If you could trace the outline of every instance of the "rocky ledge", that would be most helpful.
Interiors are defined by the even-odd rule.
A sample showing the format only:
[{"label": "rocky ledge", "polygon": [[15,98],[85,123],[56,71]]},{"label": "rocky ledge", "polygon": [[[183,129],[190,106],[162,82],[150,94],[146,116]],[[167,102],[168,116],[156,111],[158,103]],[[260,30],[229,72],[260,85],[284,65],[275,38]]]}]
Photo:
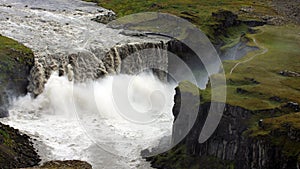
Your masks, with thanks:
[{"label": "rocky ledge", "polygon": [[42,165],[38,167],[26,168],[27,169],[92,169],[92,166],[88,163],[83,161],[75,160],[69,160],[65,161],[52,161],[46,162]]}]

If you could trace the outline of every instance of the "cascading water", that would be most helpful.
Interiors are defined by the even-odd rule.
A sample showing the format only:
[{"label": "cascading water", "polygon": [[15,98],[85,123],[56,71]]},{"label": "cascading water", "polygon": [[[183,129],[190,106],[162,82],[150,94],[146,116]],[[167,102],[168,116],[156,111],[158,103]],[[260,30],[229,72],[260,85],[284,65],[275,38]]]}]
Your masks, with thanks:
[{"label": "cascading water", "polygon": [[[110,73],[133,73],[141,67],[147,67],[151,64],[162,70],[167,66],[167,54],[157,50],[166,48],[164,39],[153,37],[133,37],[122,35],[120,30],[108,28],[103,24],[97,23],[91,20],[103,14],[104,9],[92,3],[88,3],[77,0],[45,0],[41,1],[29,0],[0,0],[0,34],[10,37],[24,44],[32,49],[35,55],[35,63],[29,78],[30,82],[28,90],[38,97],[33,98],[29,95],[14,99],[9,110],[9,117],[0,121],[20,130],[32,137],[43,161],[56,160],[78,159],[90,162],[95,169],[101,168],[150,168],[150,164],[144,161],[140,155],[141,150],[157,146],[161,138],[171,135],[173,118],[172,113],[174,86],[162,82],[150,74],[106,76]],[[152,48],[151,56],[138,54],[125,59],[124,58],[140,50]]]},{"label": "cascading water", "polygon": [[[78,84],[71,82],[65,77],[59,77],[55,72],[46,83],[44,92],[36,98],[29,97],[29,95],[15,99],[9,111],[10,116],[2,121],[20,130],[34,138],[38,150],[44,161],[49,160],[61,160],[74,159],[85,160],[91,163],[94,168],[150,168],[148,164],[142,160],[140,154],[141,150],[157,146],[159,141],[162,137],[171,135],[172,125],[173,120],[172,111],[174,91],[174,85],[163,83],[151,74],[143,73],[139,75],[119,75],[111,76],[101,79]],[[133,115],[139,116],[134,112],[125,112],[132,108],[141,113],[148,113],[148,118],[141,122],[135,121]],[[129,101],[132,104],[125,108],[119,105],[114,100],[113,96],[121,98],[125,102]],[[127,91],[119,93],[113,94],[117,91]],[[120,107],[125,109],[120,111]]]}]

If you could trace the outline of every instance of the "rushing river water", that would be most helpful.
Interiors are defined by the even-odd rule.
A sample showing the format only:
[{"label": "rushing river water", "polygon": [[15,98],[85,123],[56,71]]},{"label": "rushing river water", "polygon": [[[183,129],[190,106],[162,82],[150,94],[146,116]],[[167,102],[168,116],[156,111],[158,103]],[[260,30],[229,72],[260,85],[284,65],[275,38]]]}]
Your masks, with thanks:
[{"label": "rushing river water", "polygon": [[[172,125],[173,119],[172,112],[174,89],[172,85],[162,83],[152,75],[144,74],[136,76],[120,75],[108,77],[97,81],[93,81],[80,84],[74,84],[65,77],[59,77],[54,73],[47,83],[44,92],[35,99],[29,96],[29,95],[15,99],[9,111],[10,117],[2,119],[3,122],[19,129],[30,136],[35,139],[36,145],[43,160],[61,160],[74,159],[85,160],[91,163],[94,168],[149,168],[149,164],[145,162],[140,155],[141,150],[157,146],[161,138],[167,136],[171,136]],[[130,113],[125,110],[120,110],[120,106],[115,104],[112,91],[120,90],[127,91],[128,95],[122,97],[122,93],[117,95],[118,97],[130,100],[131,106],[140,112],[150,112],[149,109],[157,109],[152,114],[148,114],[148,122],[144,123],[140,123],[130,120],[135,118]],[[124,82],[118,86],[113,85],[114,81]],[[126,83],[130,83],[130,89],[126,88]]]}]

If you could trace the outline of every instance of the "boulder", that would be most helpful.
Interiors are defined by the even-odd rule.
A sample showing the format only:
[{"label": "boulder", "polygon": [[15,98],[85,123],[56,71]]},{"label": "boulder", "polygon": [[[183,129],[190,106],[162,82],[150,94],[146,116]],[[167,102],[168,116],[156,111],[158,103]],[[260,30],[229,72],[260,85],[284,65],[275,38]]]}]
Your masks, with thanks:
[{"label": "boulder", "polygon": [[94,21],[105,24],[109,23],[111,21],[116,19],[116,15],[113,11],[109,10],[108,11],[104,11],[99,14],[99,15],[92,19]]}]

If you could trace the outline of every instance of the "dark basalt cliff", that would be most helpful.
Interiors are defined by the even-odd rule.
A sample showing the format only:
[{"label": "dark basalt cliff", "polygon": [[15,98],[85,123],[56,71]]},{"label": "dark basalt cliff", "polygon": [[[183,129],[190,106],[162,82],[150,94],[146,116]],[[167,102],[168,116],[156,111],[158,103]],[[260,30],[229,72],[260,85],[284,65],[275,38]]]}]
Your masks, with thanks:
[{"label": "dark basalt cliff", "polygon": [[[299,144],[299,137],[300,131],[295,130],[291,127],[285,132],[275,130],[264,136],[260,135],[256,135],[249,129],[253,123],[264,129],[265,125],[254,118],[258,114],[271,113],[276,114],[278,110],[250,111],[237,106],[226,105],[223,116],[214,133],[207,141],[201,144],[197,142],[202,128],[205,122],[208,112],[211,103],[197,103],[200,104],[197,118],[191,130],[181,142],[169,151],[156,156],[147,158],[155,168],[173,169],[182,168],[216,168],[259,169],[296,169],[300,167],[299,158],[299,147],[296,146]],[[184,106],[182,110],[187,111],[193,107],[186,105],[181,105],[181,95],[188,95],[191,100],[196,100],[198,96],[187,91],[181,91],[179,87],[176,88],[175,103],[173,108],[173,112],[176,122],[179,113],[180,107]],[[181,133],[182,124],[174,123],[172,136],[173,140]],[[279,143],[277,137],[284,137],[284,141],[291,145]],[[287,146],[294,146],[294,153],[287,149]],[[191,87],[194,87],[191,83]],[[188,114],[188,112],[183,113]]]}]

